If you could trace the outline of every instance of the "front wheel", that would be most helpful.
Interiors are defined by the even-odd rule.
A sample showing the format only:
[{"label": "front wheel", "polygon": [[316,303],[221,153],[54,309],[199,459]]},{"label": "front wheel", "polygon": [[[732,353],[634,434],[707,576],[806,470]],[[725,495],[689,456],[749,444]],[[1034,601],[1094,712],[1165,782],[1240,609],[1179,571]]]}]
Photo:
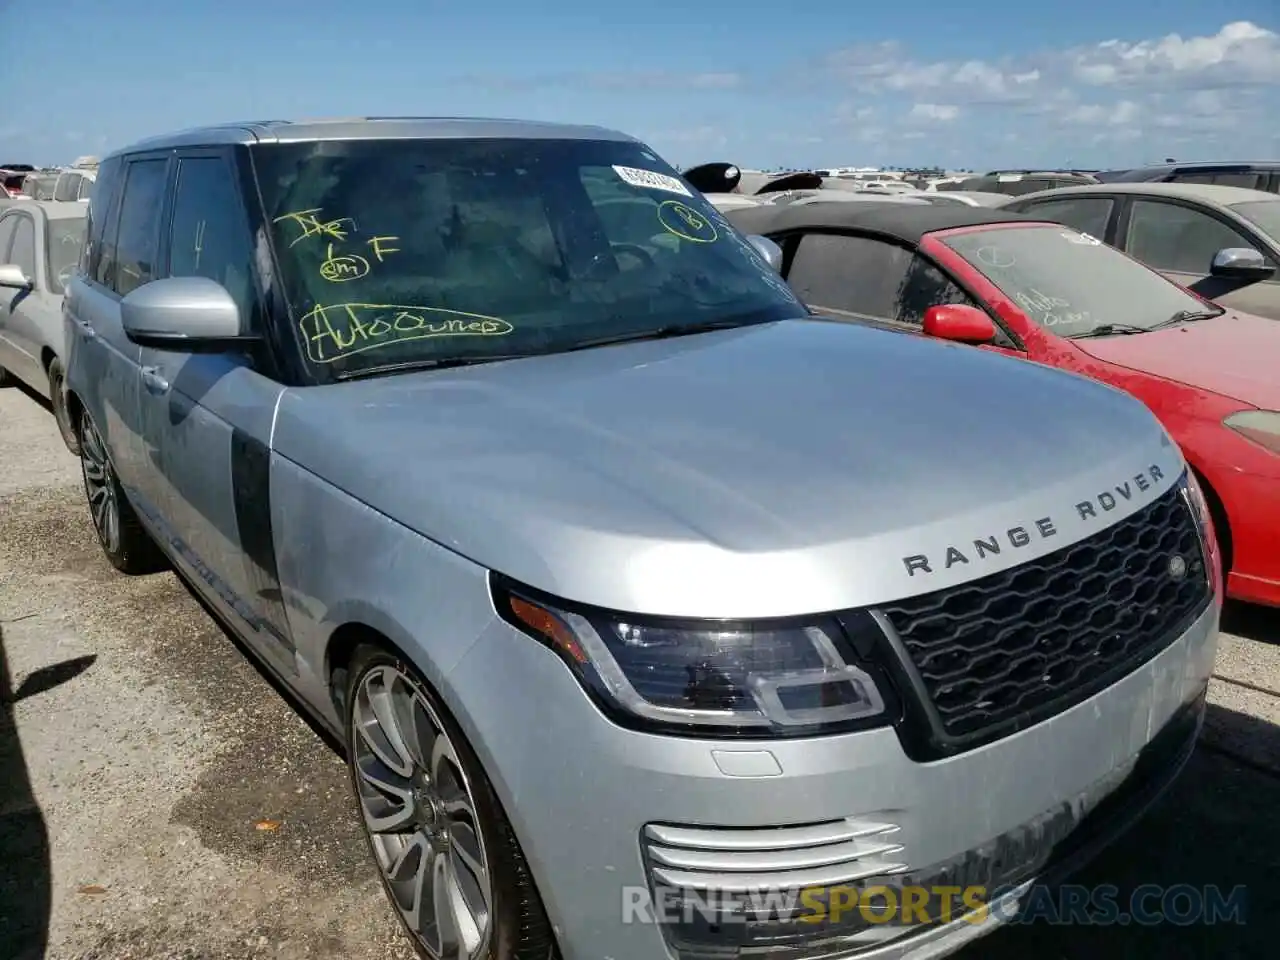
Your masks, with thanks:
[{"label": "front wheel", "polygon": [[92,521],[101,546],[109,561],[121,572],[134,575],[156,572],[168,566],[161,551],[144,528],[127,498],[117,477],[101,436],[89,415],[86,411],[81,415],[79,437],[82,476]]},{"label": "front wheel", "polygon": [[377,647],[368,646],[356,651],[345,695],[349,771],[365,832],[386,893],[420,956],[433,960],[544,960],[555,955],[549,926],[525,862],[490,783],[465,738],[413,666]]},{"label": "front wheel", "polygon": [[75,456],[80,456],[79,438],[69,408],[66,395],[65,373],[61,360],[55,357],[50,361],[47,372],[51,406],[60,435],[67,449]]}]

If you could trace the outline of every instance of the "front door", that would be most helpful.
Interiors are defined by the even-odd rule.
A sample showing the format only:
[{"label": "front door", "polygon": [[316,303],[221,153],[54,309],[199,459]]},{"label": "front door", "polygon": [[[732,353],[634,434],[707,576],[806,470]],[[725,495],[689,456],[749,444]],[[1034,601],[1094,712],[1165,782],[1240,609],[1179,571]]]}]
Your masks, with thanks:
[{"label": "front door", "polygon": [[[166,508],[175,559],[205,596],[259,653],[288,675],[296,670],[276,574],[269,505],[270,442],[274,411],[283,387],[272,379],[263,358],[230,352],[200,353],[146,348],[140,356],[145,435],[151,456],[157,458],[165,484]],[[261,299],[254,269],[254,245],[236,185],[232,156],[217,150],[179,155],[169,230],[165,239],[168,277],[201,276],[220,282],[238,303],[245,331],[260,329]]]},{"label": "front door", "polygon": [[1203,210],[1163,200],[1135,199],[1130,206],[1127,228],[1119,239],[1124,250],[1135,258],[1159,271],[1174,282],[1229,309],[1280,319],[1280,276],[1264,281],[1237,280],[1211,276],[1210,269],[1214,254],[1225,248],[1250,248],[1266,254],[1267,250],[1257,239]]}]

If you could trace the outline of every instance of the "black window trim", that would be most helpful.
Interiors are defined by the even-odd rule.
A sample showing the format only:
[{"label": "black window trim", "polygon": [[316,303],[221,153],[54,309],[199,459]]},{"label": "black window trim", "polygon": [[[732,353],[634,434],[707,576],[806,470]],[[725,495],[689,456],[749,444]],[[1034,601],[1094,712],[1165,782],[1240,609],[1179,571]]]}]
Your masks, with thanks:
[{"label": "black window trim", "polygon": [[[245,200],[246,183],[236,148],[232,146],[193,146],[175,149],[161,234],[162,254],[157,261],[163,266],[160,276],[169,277],[171,268],[171,240],[182,161],[186,160],[213,159],[222,163],[229,173],[236,197],[235,201],[242,226],[246,231],[251,251],[255,251],[259,229]],[[253,256],[249,265],[252,280],[251,287],[254,299],[251,335],[261,338],[259,347],[248,347],[255,361],[254,368],[257,373],[285,386],[301,385],[285,360],[288,345],[281,343],[279,316],[271,307],[271,299],[265,287],[257,257]]]},{"label": "black window trim", "polygon": [[[108,236],[113,240],[112,247],[118,250],[116,244],[129,172],[134,163],[151,160],[166,160],[164,187],[162,193],[160,219],[165,218],[173,184],[174,160],[175,150],[166,149],[123,155],[119,158],[119,172],[112,186],[113,205],[109,202],[103,205],[112,212],[111,221],[103,224],[89,266],[94,270],[84,278],[95,290],[108,296],[117,302],[124,298],[112,286],[97,281],[94,274],[102,252],[100,247]],[[163,236],[156,238],[157,243],[164,243]],[[161,262],[159,253],[156,253],[156,264]],[[94,242],[92,235],[86,241]],[[116,279],[113,273],[112,282]]]},{"label": "black window trim", "polygon": [[[795,254],[803,237],[810,234],[836,235],[878,241],[900,248],[931,265],[960,290],[993,321],[997,331],[997,339],[993,345],[1023,353],[1028,353],[1025,343],[995,312],[992,307],[965,282],[934,257],[916,245],[905,243],[901,239],[879,231],[860,228],[798,227],[768,235],[784,249],[782,272],[783,279],[788,279]],[[853,314],[860,318],[864,317],[867,323],[900,332],[923,335],[920,327],[890,318],[873,317],[862,314]]]},{"label": "black window trim", "polygon": [[[1138,201],[1162,203],[1182,207],[1208,216],[1249,240],[1251,245],[1269,259],[1276,260],[1269,253],[1269,244],[1257,242],[1257,230],[1243,220],[1234,218],[1191,198],[1139,193],[1126,193],[1124,197],[1123,215],[1115,224],[1115,241],[1111,245],[1132,257],[1128,248],[1129,232],[1133,204]],[[1182,273],[1186,271],[1167,270],[1139,261],[1159,273],[1169,272]]]}]

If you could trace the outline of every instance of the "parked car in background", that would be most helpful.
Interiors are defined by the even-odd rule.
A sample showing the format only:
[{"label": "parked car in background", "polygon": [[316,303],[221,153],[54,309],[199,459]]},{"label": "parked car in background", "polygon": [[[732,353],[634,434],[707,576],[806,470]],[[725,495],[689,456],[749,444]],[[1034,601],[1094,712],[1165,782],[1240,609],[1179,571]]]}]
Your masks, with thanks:
[{"label": "parked car in background", "polygon": [[1184,183],[1112,183],[1042,192],[1009,201],[1004,208],[1072,226],[1130,254],[1196,294],[1233,309],[1280,320],[1280,197],[1270,193],[1233,187]]},{"label": "parked car in background", "polygon": [[938,183],[935,191],[959,190],[968,192],[993,193],[1015,196],[1058,187],[1073,186],[1097,182],[1092,175],[1065,171],[1027,171],[994,172],[962,180],[953,185]]},{"label": "parked car in background", "polygon": [[60,173],[55,184],[53,199],[61,202],[88,201],[91,195],[93,184],[96,177],[96,171],[87,169],[67,169]]},{"label": "parked car in background", "polygon": [[33,171],[35,167],[25,164],[18,164],[11,167],[0,167],[0,198],[16,199],[22,196],[22,185],[28,173]]},{"label": "parked car in background", "polygon": [[739,228],[767,235],[783,248],[787,283],[813,308],[824,315],[967,343],[1100,379],[1142,399],[1164,423],[1202,480],[1222,541],[1230,596],[1280,607],[1280,323],[1209,304],[1096,238],[1070,228],[1002,210],[946,206],[816,204],[805,207],[731,211],[726,214]]},{"label": "parked car in background", "polygon": [[65,204],[29,201],[0,212],[0,386],[9,377],[17,378],[50,401],[62,438],[72,453],[78,453],[76,434],[68,414],[65,397],[66,340],[61,308],[64,291],[78,264],[85,235],[85,206],[78,203]]},{"label": "parked car in background", "polygon": [[1183,163],[1171,162],[1123,170],[1104,171],[1096,175],[1099,182],[1115,183],[1161,182],[1229,186],[1280,194],[1280,160],[1264,161],[1212,161]]},{"label": "parked car in background", "polygon": [[[448,959],[846,956],[866,948],[940,957],[992,929],[1035,877],[1051,879],[1105,845],[1163,792],[1187,761],[1203,721],[1222,596],[1214,528],[1183,455],[1141,403],[1084,378],[974,350],[815,320],[778,275],[777,246],[742,234],[643,143],[609,130],[509,121],[400,119],[226,126],[153,139],[104,159],[90,210],[90,243],[65,300],[89,514],[106,558],[127,574],[171,565],[344,748],[360,819],[387,896],[420,955]],[[862,884],[911,882],[927,892],[955,882],[960,869],[971,894],[962,902],[937,891],[895,927],[815,909],[814,894],[847,900]],[[789,918],[748,911],[755,892],[796,890],[809,900]],[[622,196],[635,202],[603,219],[595,209]]]},{"label": "parked car in background", "polygon": [[53,200],[55,188],[60,175],[60,170],[39,170],[27,174],[22,185],[21,192],[23,196],[35,200],[46,201]]}]

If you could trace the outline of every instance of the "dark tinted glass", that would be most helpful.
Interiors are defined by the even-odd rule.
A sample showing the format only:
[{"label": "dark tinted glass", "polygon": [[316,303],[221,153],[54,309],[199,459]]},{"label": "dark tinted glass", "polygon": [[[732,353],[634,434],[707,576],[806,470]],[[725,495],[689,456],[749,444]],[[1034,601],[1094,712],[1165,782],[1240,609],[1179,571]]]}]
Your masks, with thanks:
[{"label": "dark tinted glass", "polygon": [[132,161],[127,167],[116,242],[114,280],[110,285],[123,296],[156,277],[156,257],[167,162],[162,159]]},{"label": "dark tinted glass", "polygon": [[804,312],[788,288],[723,216],[679,179],[672,168],[642,145],[631,141],[434,139],[332,142],[254,146],[255,166],[286,294],[303,351],[316,374],[327,377],[397,364],[558,351],[599,339],[639,334],[669,325],[768,321]]},{"label": "dark tinted glass", "polygon": [[232,169],[223,160],[215,158],[188,158],[180,161],[175,192],[169,251],[169,275],[175,277],[198,276],[215,280],[227,289],[240,308],[242,318],[249,320],[253,317],[254,293],[252,240],[244,218]]},{"label": "dark tinted glass", "polygon": [[1162,271],[1208,275],[1215,253],[1224,248],[1253,246],[1242,234],[1206,212],[1177,204],[1151,200],[1135,200],[1131,209],[1126,248],[1132,256]]},{"label": "dark tinted glass", "polygon": [[804,236],[798,246],[787,275],[788,283],[800,298],[815,311],[892,320],[897,318],[899,293],[914,255],[904,248],[867,237],[815,233]]},{"label": "dark tinted glass", "polygon": [[1027,215],[1067,225],[1101,240],[1105,237],[1107,224],[1110,217],[1113,201],[1107,198],[1087,197],[1069,197],[1061,199],[1034,201],[1019,209]]}]

